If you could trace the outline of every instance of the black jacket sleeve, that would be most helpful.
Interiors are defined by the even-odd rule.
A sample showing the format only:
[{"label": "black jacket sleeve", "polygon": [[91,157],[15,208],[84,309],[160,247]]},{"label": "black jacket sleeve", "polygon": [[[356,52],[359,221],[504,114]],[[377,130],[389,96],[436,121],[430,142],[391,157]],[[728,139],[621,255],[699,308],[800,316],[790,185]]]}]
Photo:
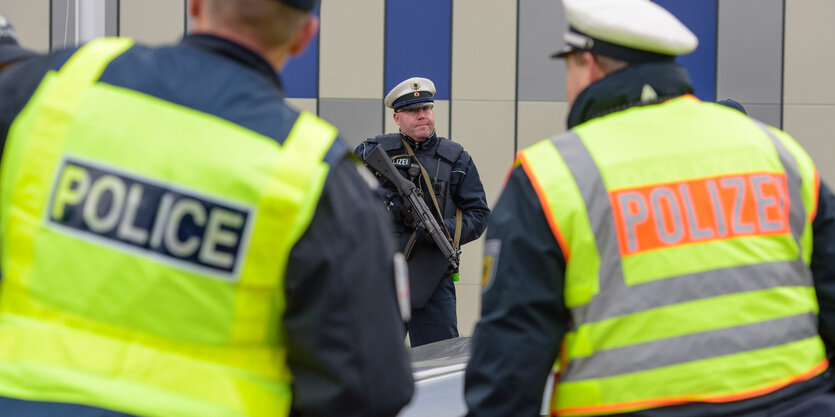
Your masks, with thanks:
[{"label": "black jacket sleeve", "polygon": [[[394,248],[390,230],[369,186],[360,177],[357,169],[365,169],[346,156],[332,168],[310,226],[292,251],[286,275],[287,308],[284,318],[289,344],[288,359],[293,376],[293,416],[395,416],[399,410],[409,402],[413,392],[410,364],[404,343],[405,333],[396,300],[392,259]],[[368,212],[380,212],[375,216],[369,216]]]},{"label": "black jacket sleeve", "polygon": [[53,61],[54,55],[40,56],[31,58],[0,71],[0,158],[4,147],[9,129],[12,123],[29,100],[41,82]]},{"label": "black jacket sleeve", "polygon": [[[451,196],[455,204],[462,212],[462,229],[460,239],[460,244],[468,243],[480,237],[487,226],[487,220],[490,213],[486,200],[485,191],[475,164],[468,152],[464,151],[453,165],[451,172],[453,178],[458,177],[457,186],[453,185]],[[447,230],[454,234],[455,219],[453,212],[453,217],[444,219]]]},{"label": "black jacket sleeve", "polygon": [[558,353],[560,342],[567,328],[569,314],[563,303],[565,261],[555,238],[552,234],[533,187],[522,169],[517,167],[513,172],[489,220],[485,255],[495,263],[495,272],[482,297],[482,316],[473,336],[472,355],[467,367],[465,379],[465,397],[469,410],[468,416],[538,416],[545,384]]},{"label": "black jacket sleeve", "polygon": [[830,353],[835,349],[835,197],[830,189],[821,181],[820,186],[817,211],[812,223],[813,237],[813,247],[811,263],[811,268],[820,309],[819,314],[821,336],[825,342]]},{"label": "black jacket sleeve", "polygon": [[355,148],[354,153],[360,160],[364,160],[377,144],[373,138],[365,140],[361,143]]},{"label": "black jacket sleeve", "polygon": [[51,66],[53,55],[33,57],[0,71],[0,161],[10,128],[15,119],[28,102],[40,84],[43,77]]}]

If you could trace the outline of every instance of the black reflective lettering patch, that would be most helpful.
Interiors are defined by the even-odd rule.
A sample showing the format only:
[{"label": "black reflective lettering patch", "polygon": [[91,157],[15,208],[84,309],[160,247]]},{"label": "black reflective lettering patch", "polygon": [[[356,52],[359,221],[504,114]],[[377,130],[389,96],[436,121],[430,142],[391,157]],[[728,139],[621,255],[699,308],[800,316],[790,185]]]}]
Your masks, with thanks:
[{"label": "black reflective lettering patch", "polygon": [[402,167],[407,167],[407,168],[411,166],[411,161],[410,157],[400,157],[393,159],[393,163],[395,166]]},{"label": "black reflective lettering patch", "polygon": [[184,268],[230,280],[235,280],[246,249],[253,208],[223,200],[180,187],[176,187],[115,168],[65,157],[52,189],[47,222],[58,230],[80,238],[152,258]]}]

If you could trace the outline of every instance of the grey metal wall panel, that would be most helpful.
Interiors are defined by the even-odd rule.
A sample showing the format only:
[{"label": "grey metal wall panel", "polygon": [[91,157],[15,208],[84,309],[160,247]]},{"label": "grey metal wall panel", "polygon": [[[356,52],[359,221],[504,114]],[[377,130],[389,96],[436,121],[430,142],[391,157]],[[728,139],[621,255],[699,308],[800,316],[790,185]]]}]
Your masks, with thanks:
[{"label": "grey metal wall panel", "polygon": [[51,0],[0,0],[0,13],[12,23],[18,36],[18,41],[25,47],[42,52],[48,51],[50,43],[50,6]]},{"label": "grey metal wall panel", "polygon": [[453,4],[452,19],[452,69],[451,100],[514,100],[516,93],[517,2],[508,0],[454,0]]},{"label": "grey metal wall panel", "polygon": [[[52,0],[52,50],[57,50],[73,46],[77,44],[76,11],[79,2],[75,0]],[[120,36],[119,20],[120,4],[119,0],[102,0],[104,5],[104,36]],[[81,8],[82,12],[87,9]]]},{"label": "grey metal wall panel", "polygon": [[[360,99],[381,99],[385,94],[383,90],[384,49],[385,31],[384,33],[385,0],[322,0],[320,8],[319,56],[319,98]],[[361,19],[353,18],[361,15]]]},{"label": "grey metal wall panel", "polygon": [[[835,49],[832,44],[835,39],[835,27],[832,23],[835,12],[835,0],[786,0],[785,4],[784,99],[784,105],[796,105],[813,104],[829,106],[835,104],[835,83],[830,80],[835,72]],[[822,130],[819,137],[832,137]]]},{"label": "grey metal wall panel", "polygon": [[551,59],[550,55],[563,45],[562,37],[566,27],[563,8],[559,2],[548,0],[519,0],[518,93],[518,101],[565,101],[565,89],[564,82],[566,73],[564,61]]},{"label": "grey metal wall panel", "polygon": [[68,0],[52,0],[52,32],[51,47],[53,51],[63,49],[75,45],[76,31],[75,24],[76,2]]},{"label": "grey metal wall panel", "polygon": [[383,130],[383,122],[382,118],[383,104],[381,99],[319,99],[319,116],[336,126],[344,138],[354,147],[367,138],[381,134]]},{"label": "grey metal wall panel", "polygon": [[786,104],[784,108],[785,131],[794,137],[797,141],[812,157],[823,181],[831,188],[835,183],[835,145],[832,140],[832,133],[835,129],[835,104],[831,105],[805,104],[798,105]]},{"label": "grey metal wall panel", "polygon": [[105,0],[105,35],[111,37],[119,35],[119,0]]},{"label": "grey metal wall panel", "polygon": [[719,4],[718,16],[717,99],[731,98],[741,102],[755,104],[781,104],[782,96],[783,20],[783,0],[721,0]]},{"label": "grey metal wall panel", "polygon": [[135,38],[137,42],[152,45],[170,44],[177,42],[182,38],[185,28],[184,4],[180,1],[164,0],[120,0],[120,31],[122,36]]},{"label": "grey metal wall panel", "polygon": [[742,103],[746,110],[749,116],[770,125],[779,127],[781,122],[781,104],[750,104]]}]

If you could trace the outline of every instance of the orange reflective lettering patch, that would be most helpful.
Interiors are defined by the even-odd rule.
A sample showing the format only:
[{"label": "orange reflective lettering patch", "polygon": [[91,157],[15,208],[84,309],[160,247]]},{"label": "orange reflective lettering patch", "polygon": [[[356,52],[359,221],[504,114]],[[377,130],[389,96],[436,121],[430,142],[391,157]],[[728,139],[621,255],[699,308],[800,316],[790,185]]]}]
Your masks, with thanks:
[{"label": "orange reflective lettering patch", "polygon": [[789,203],[785,174],[759,172],[755,173],[706,178],[675,183],[658,184],[630,189],[615,190],[610,193],[621,255],[626,256],[651,250],[715,240],[754,235],[789,234]]}]

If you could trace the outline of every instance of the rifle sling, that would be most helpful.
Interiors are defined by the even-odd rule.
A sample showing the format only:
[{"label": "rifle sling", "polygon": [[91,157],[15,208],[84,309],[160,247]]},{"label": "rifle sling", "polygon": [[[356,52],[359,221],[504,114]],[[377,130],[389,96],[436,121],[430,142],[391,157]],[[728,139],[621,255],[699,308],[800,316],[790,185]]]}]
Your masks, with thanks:
[{"label": "rifle sling", "polygon": [[456,223],[454,240],[450,235],[445,225],[444,218],[439,206],[432,183],[428,174],[416,156],[408,143],[401,137],[401,140],[411,158],[417,163],[420,168],[423,178],[427,186],[430,195],[439,217],[445,233],[446,237],[453,240],[452,245],[455,250],[459,248],[462,217],[462,214],[460,209],[456,207]]}]

